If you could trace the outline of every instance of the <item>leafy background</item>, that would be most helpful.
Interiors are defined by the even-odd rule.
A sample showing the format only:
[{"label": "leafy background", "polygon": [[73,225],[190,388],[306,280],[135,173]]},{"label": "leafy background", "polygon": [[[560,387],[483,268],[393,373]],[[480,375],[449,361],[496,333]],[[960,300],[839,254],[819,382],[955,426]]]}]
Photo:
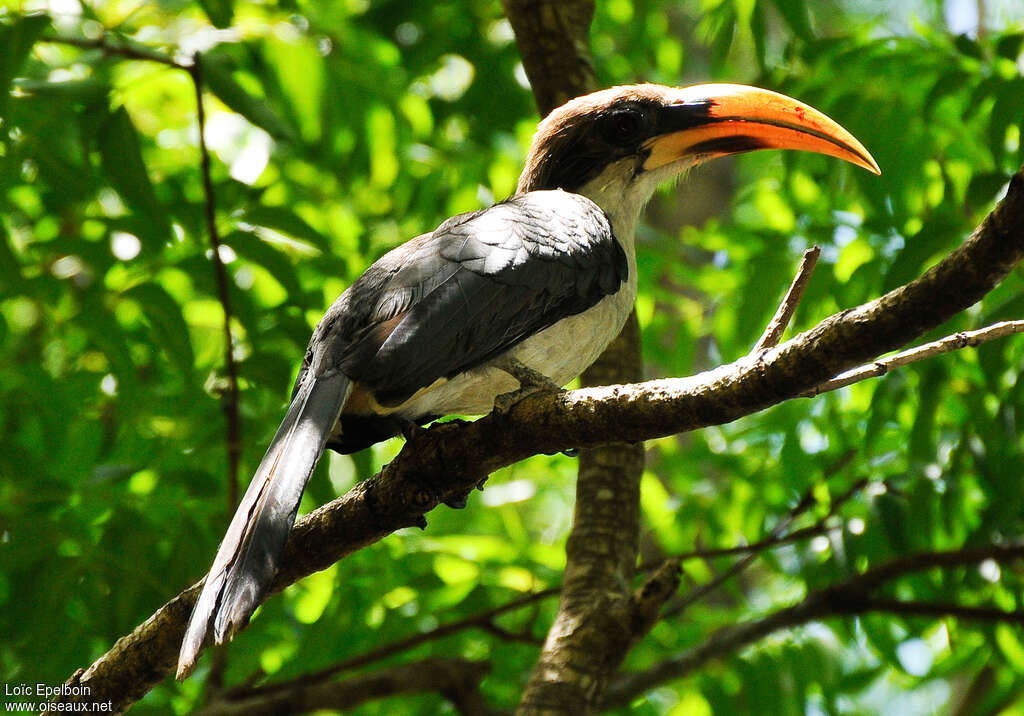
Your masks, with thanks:
[{"label": "leafy background", "polygon": [[[232,291],[234,351],[240,370],[243,478],[257,464],[278,420],[311,329],[327,305],[379,255],[454,213],[481,207],[512,193],[536,117],[511,32],[497,2],[231,2],[78,2],[0,4],[0,672],[5,682],[57,683],[86,664],[206,569],[228,518],[223,326],[206,231],[193,85],[182,70],[52,39],[108,37],[185,61],[203,51],[217,218]],[[656,196],[641,234],[639,310],[648,376],[688,375],[746,354],[774,309],[805,246],[819,244],[824,255],[795,321],[797,330],[911,279],[961,240],[986,213],[1024,157],[1020,136],[1024,105],[1024,13],[1012,2],[805,2],[801,0],[599,1],[591,40],[602,83],[740,81],[784,91],[827,111],[863,140],[884,170],[880,178],[817,156],[765,152],[712,164]],[[792,402],[726,426],[650,443],[643,493],[645,559],[758,540],[810,489],[818,503],[797,525],[810,524],[853,485],[868,481],[815,538],[766,552],[751,570],[655,630],[631,652],[624,668],[637,671],[699,643],[715,628],[773,612],[814,589],[900,554],[984,544],[1024,533],[1020,426],[1024,343],[1009,340],[928,362],[815,399]],[[432,512],[428,529],[401,532],[292,587],[266,604],[228,652],[225,682],[234,685],[261,671],[274,680],[297,675],[560,582],[576,463],[560,456],[534,458],[498,473],[466,510]],[[629,710],[638,714],[1024,713],[1024,633],[1005,624],[870,616],[826,621],[778,634],[636,699]],[[1021,609],[1021,572],[986,562],[977,568],[929,572],[900,580],[890,592],[901,598]],[[514,707],[538,647],[470,629],[400,656],[458,655],[492,662],[484,693],[496,707]],[[378,469],[401,445],[392,441],[352,457],[330,456],[307,489],[303,510],[322,503]],[[936,336],[1024,314],[1019,270],[974,309],[936,331]],[[150,692],[135,713],[186,713],[201,702],[208,657],[195,678]],[[436,713],[450,707],[429,694],[370,703],[358,713]],[[555,607],[552,600],[501,619],[502,627],[542,637]],[[684,581],[704,583],[729,560],[686,561]]]}]

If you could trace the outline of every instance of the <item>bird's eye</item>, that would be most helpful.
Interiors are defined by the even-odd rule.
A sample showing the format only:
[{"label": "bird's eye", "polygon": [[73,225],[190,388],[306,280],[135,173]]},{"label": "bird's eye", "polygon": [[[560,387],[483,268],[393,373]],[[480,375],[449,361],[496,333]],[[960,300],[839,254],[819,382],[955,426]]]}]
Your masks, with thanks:
[{"label": "bird's eye", "polygon": [[602,132],[607,140],[617,145],[627,145],[638,140],[644,129],[644,117],[637,109],[624,109],[607,115],[602,123]]}]

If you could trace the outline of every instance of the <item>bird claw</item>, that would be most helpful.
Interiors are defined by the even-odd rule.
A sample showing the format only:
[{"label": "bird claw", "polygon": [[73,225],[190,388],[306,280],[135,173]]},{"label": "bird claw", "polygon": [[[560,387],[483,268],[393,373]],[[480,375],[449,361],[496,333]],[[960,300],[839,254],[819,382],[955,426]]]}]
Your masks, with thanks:
[{"label": "bird claw", "polygon": [[548,390],[546,387],[542,386],[531,385],[522,387],[516,390],[501,394],[495,397],[494,402],[494,410],[500,415],[505,415],[517,404],[527,397],[536,393]]},{"label": "bird claw", "polygon": [[444,501],[444,504],[453,509],[463,509],[467,507],[469,494],[468,492],[463,494],[455,496]]},{"label": "bird claw", "polygon": [[575,447],[568,448],[555,452],[546,452],[545,455],[552,455],[561,454],[567,457],[574,458],[578,457],[580,453],[580,449]]},{"label": "bird claw", "polygon": [[401,423],[401,431],[404,438],[407,442],[411,442],[426,432],[426,428],[424,428],[418,424],[410,420],[405,420],[403,419]]},{"label": "bird claw", "polygon": [[494,401],[494,409],[500,415],[505,415],[517,404],[528,396],[541,392],[559,392],[562,388],[545,375],[527,366],[517,359],[506,356],[495,363],[495,367],[509,374],[519,382],[520,387],[516,390],[498,395]]}]

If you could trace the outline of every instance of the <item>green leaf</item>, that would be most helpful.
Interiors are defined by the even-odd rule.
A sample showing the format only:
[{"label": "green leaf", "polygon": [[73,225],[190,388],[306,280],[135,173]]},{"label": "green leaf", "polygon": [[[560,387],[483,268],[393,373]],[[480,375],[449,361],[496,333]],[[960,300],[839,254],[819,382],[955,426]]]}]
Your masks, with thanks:
[{"label": "green leaf", "polygon": [[106,82],[93,78],[54,82],[32,79],[15,79],[15,85],[20,91],[37,96],[58,98],[88,104],[96,101],[103,97],[110,89]]},{"label": "green leaf", "polygon": [[966,192],[966,199],[969,205],[974,208],[983,207],[992,203],[998,192],[1010,181],[1010,175],[1005,172],[979,172],[972,176]]},{"label": "green leaf", "polygon": [[276,138],[290,141],[295,139],[294,132],[276,115],[265,100],[254,97],[237,82],[232,75],[233,70],[230,59],[218,53],[210,53],[202,57],[203,77],[207,87],[227,106]]},{"label": "green leaf", "polygon": [[951,216],[949,207],[942,204],[915,235],[907,238],[905,247],[901,250],[883,279],[883,290],[888,290],[904,284],[918,276],[928,260],[948,248],[958,237],[956,226],[957,217]]},{"label": "green leaf", "polygon": [[23,284],[23,278],[21,265],[11,246],[9,236],[3,223],[0,221],[0,286],[11,294],[18,292]]},{"label": "green leaf", "polygon": [[292,301],[301,304],[305,304],[304,297],[305,293],[302,289],[293,266],[284,254],[258,237],[241,231],[236,231],[225,237],[223,242],[233,248],[239,256],[264,268],[277,280],[289,295]]},{"label": "green leaf", "polygon": [[958,93],[962,93],[972,78],[971,74],[957,67],[943,74],[934,83],[925,98],[923,105],[923,113],[930,117],[935,107],[944,97]]},{"label": "green leaf", "polygon": [[948,384],[948,373],[941,362],[934,361],[927,363],[918,370],[920,377],[918,391],[919,400],[912,429],[909,437],[908,446],[910,457],[921,464],[936,460],[937,444],[937,437],[935,433],[936,416],[944,390]]},{"label": "green leaf", "polygon": [[165,289],[155,283],[151,282],[138,285],[124,292],[124,296],[135,300],[139,303],[150,325],[157,343],[162,346],[169,359],[176,364],[183,375],[189,376],[193,373],[194,356],[188,327],[183,317],[181,308]]},{"label": "green leaf", "polygon": [[978,59],[983,59],[983,52],[981,46],[974,40],[965,34],[959,34],[954,40],[954,45],[961,54]]},{"label": "green leaf", "polygon": [[813,41],[814,35],[811,26],[810,15],[808,11],[807,3],[802,0],[772,0],[774,4],[785,21],[796,35],[806,41]]},{"label": "green leaf", "polygon": [[231,25],[233,17],[233,8],[231,0],[200,0],[200,4],[207,16],[215,27],[223,29],[227,28]]},{"label": "green leaf", "polygon": [[877,496],[874,502],[874,506],[877,512],[877,517],[894,551],[898,552],[905,552],[909,547],[908,530],[910,525],[907,518],[908,509],[906,499],[887,493]]},{"label": "green leaf", "polygon": [[989,146],[998,163],[1006,150],[1006,131],[1011,124],[1021,126],[1024,113],[1024,79],[1016,78],[1015,80],[1000,85],[996,95],[996,100],[991,111],[988,130]]},{"label": "green leaf", "polygon": [[141,237],[145,247],[154,250],[171,237],[170,225],[164,209],[159,202],[143,161],[139,137],[126,109],[122,106],[116,109],[100,127],[97,136],[103,168],[111,184],[125,200],[131,209],[149,221]]},{"label": "green leaf", "polygon": [[1024,646],[1018,638],[1011,627],[1008,624],[1003,623],[996,625],[995,632],[996,642],[1000,650],[1005,657],[1014,667],[1018,671],[1024,670]]},{"label": "green leaf", "polygon": [[329,252],[329,246],[326,238],[303,219],[293,212],[283,207],[269,206],[256,204],[245,208],[241,216],[242,221],[253,225],[266,227],[277,231],[310,244],[323,252]]},{"label": "green leaf", "polygon": [[7,117],[6,105],[10,96],[9,92],[13,79],[17,76],[31,49],[41,34],[50,25],[50,18],[45,15],[28,15],[19,17],[11,25],[0,25],[0,117]]},{"label": "green leaf", "polygon": [[768,70],[766,37],[767,33],[763,6],[760,2],[754,6],[750,21],[750,27],[755,46],[755,51],[760,71],[765,74]]},{"label": "green leaf", "polygon": [[1024,32],[1016,32],[1001,36],[996,44],[996,53],[1001,57],[1014,61],[1019,57],[1024,41]]},{"label": "green leaf", "polygon": [[303,140],[309,143],[319,141],[322,131],[321,122],[323,94],[325,83],[324,61],[313,40],[308,37],[299,37],[292,41],[283,41],[271,35],[265,42],[266,58],[276,72],[278,85],[294,120],[298,125]]}]

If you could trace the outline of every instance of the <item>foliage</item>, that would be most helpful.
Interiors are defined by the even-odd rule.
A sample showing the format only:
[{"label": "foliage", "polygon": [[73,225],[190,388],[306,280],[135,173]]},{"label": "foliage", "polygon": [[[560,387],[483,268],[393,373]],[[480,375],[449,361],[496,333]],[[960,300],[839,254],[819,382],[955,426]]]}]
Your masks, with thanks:
[{"label": "foliage", "polygon": [[[183,70],[128,55],[157,51],[182,63],[202,50],[218,225],[231,284],[233,349],[240,371],[244,474],[256,465],[275,427],[311,328],[327,305],[377,256],[455,213],[484,206],[511,193],[536,119],[509,27],[495,2],[177,2],[141,4],[114,1],[44,13],[4,12],[0,17],[0,666],[5,681],[56,684],[90,661],[208,566],[226,522],[223,311],[211,267],[193,85]],[[817,156],[762,153],[696,170],[691,182],[656,196],[641,238],[639,311],[649,376],[686,375],[746,354],[775,307],[805,246],[819,243],[824,255],[796,318],[798,330],[917,276],[976,226],[1022,160],[1024,22],[1002,13],[999,26],[971,36],[950,33],[936,3],[922,5],[913,25],[829,3],[710,0],[698,3],[611,0],[599,3],[593,36],[594,59],[603,82],[732,80],[772,87],[822,108],[863,140],[884,170],[880,178]],[[815,539],[768,551],[753,569],[675,619],[663,621],[630,654],[625,669],[640,670],[703,641],[715,628],[767,614],[822,586],[901,554],[989,543],[1024,533],[1021,440],[1023,346],[1011,339],[929,362],[813,400],[792,402],[728,426],[650,443],[643,493],[645,558],[759,540],[810,490],[817,503],[797,524],[811,524],[859,479],[868,482]],[[273,680],[295,676],[558,583],[571,511],[574,461],[563,456],[535,458],[497,474],[467,510],[432,512],[428,529],[396,534],[271,599],[229,650],[225,684],[238,684],[260,670]],[[1023,710],[1024,636],[1010,628],[957,620],[874,616],[834,619],[781,633],[635,700],[634,713],[901,713],[927,713],[958,700],[979,675],[988,684],[970,714]],[[985,564],[901,578],[888,592],[903,599],[1021,609],[1021,573]],[[514,707],[537,647],[469,629],[402,654],[405,659],[435,654],[491,660],[483,691],[492,706]],[[303,507],[309,509],[377,470],[400,446],[394,441],[353,457],[331,456],[311,483]],[[935,336],[1022,315],[1020,272]],[[138,704],[136,713],[186,712],[201,702],[203,672],[183,685],[166,684]],[[555,606],[551,599],[498,620],[503,628],[542,637]],[[427,695],[370,703],[360,713],[436,713],[441,697]],[[701,584],[732,560],[686,561],[686,577]]]}]

